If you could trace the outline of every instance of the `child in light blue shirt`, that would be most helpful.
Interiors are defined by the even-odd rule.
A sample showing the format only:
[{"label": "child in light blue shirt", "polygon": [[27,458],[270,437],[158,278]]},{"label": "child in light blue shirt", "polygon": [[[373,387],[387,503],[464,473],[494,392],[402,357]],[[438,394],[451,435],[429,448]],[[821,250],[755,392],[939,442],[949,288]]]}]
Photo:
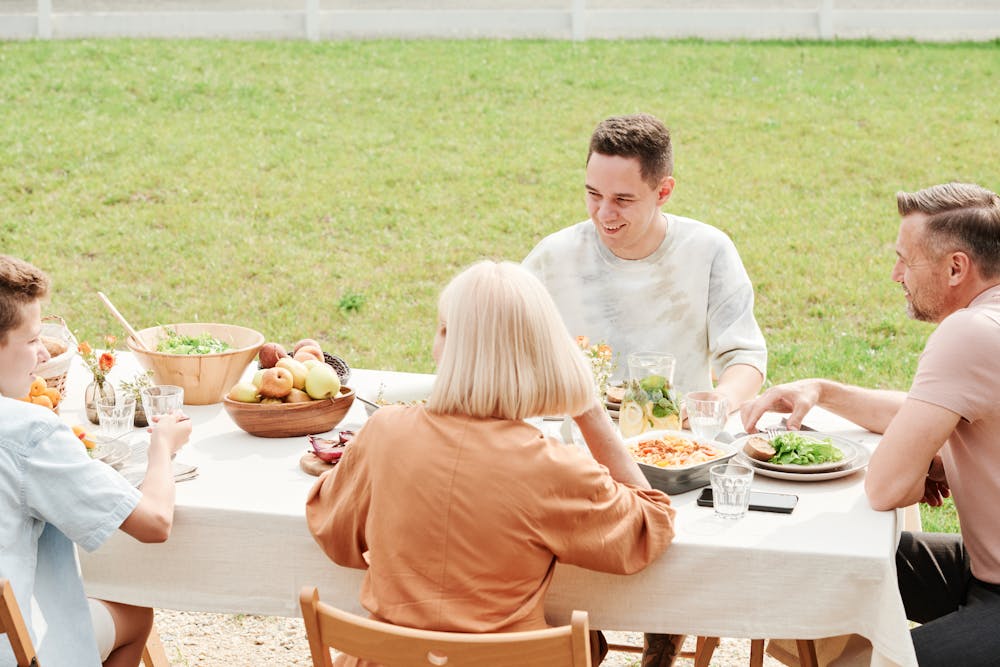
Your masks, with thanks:
[{"label": "child in light blue shirt", "polygon": [[[149,453],[149,466],[140,492],[107,465],[90,459],[71,429],[48,409],[12,398],[27,395],[36,365],[49,357],[40,339],[41,303],[48,293],[48,276],[29,263],[0,254],[0,577],[10,580],[42,665],[99,666],[138,665],[152,622],[152,609],[104,601],[88,601],[78,572],[74,543],[92,552],[119,528],[142,542],[162,542],[168,538],[173,521],[174,489],[170,457],[188,441],[192,423],[178,413],[163,418],[153,425]],[[0,641],[0,667],[16,665],[8,643]]]}]

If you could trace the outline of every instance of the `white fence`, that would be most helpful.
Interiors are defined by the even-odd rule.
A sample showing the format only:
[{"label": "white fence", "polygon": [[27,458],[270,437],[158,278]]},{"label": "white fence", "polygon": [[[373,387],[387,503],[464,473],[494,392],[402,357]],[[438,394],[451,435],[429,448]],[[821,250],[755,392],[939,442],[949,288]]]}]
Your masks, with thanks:
[{"label": "white fence", "polygon": [[18,12],[0,6],[0,39],[59,39],[105,37],[283,39],[448,38],[498,38],[595,39],[647,38],[763,39],[906,38],[934,41],[1000,39],[1000,0],[957,8],[949,1],[934,9],[915,8],[904,0],[886,3],[876,9],[850,2],[842,9],[832,0],[787,3],[773,8],[741,8],[739,3],[722,3],[723,9],[704,9],[710,2],[687,4],[663,2],[671,8],[656,7],[656,3],[601,2],[596,8],[585,0],[565,0],[564,7],[530,8],[530,3],[480,2],[454,3],[448,8],[376,8],[323,8],[319,0],[287,1],[282,9],[243,9],[238,2],[205,2],[206,9],[155,10],[156,1],[121,11],[88,11],[85,4],[54,12],[53,0],[37,0],[37,6]]}]

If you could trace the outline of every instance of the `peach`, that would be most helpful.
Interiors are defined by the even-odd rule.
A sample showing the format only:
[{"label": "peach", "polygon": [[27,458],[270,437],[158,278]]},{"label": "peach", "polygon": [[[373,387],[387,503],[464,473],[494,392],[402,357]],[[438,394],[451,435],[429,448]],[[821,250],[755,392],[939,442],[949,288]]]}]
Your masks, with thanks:
[{"label": "peach", "polygon": [[299,351],[300,348],[307,345],[315,346],[317,348],[322,349],[320,343],[313,339],[307,339],[302,339],[295,343],[293,347],[293,354]]},{"label": "peach", "polygon": [[279,367],[266,369],[262,375],[259,390],[259,394],[264,398],[283,398],[289,394],[293,387],[294,379],[292,373],[287,369]]},{"label": "peach", "polygon": [[304,391],[294,387],[289,394],[285,397],[284,402],[289,403],[299,403],[312,401],[312,398]]},{"label": "peach", "polygon": [[304,362],[309,359],[314,359],[321,362],[324,361],[322,350],[318,346],[310,345],[304,345],[298,349],[293,358],[297,361]]},{"label": "peach", "polygon": [[259,364],[261,368],[273,368],[279,359],[288,356],[283,346],[277,343],[265,343],[260,349],[258,353]]}]

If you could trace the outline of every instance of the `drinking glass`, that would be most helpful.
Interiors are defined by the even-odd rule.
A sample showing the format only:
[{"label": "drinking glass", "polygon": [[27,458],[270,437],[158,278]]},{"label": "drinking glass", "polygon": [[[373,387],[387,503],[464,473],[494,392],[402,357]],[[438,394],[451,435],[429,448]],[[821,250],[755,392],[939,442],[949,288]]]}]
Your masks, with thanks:
[{"label": "drinking glass", "polygon": [[128,395],[99,399],[96,404],[101,434],[109,439],[115,439],[132,432],[136,405],[134,396]]},{"label": "drinking glass", "polygon": [[147,419],[151,426],[155,418],[183,409],[184,392],[182,387],[171,385],[156,385],[141,390],[141,400]]},{"label": "drinking glass", "polygon": [[688,393],[684,400],[690,430],[700,439],[714,439],[723,429],[728,416],[728,404],[724,396],[718,392],[706,391]]},{"label": "drinking glass", "polygon": [[630,379],[627,385],[619,412],[619,429],[624,437],[630,437],[652,429],[679,428],[679,420],[673,398],[672,386],[675,361],[674,355],[663,353],[638,352],[629,354],[627,358]]},{"label": "drinking glass", "polygon": [[713,503],[716,516],[727,519],[739,519],[746,515],[748,509],[753,470],[746,466],[733,463],[725,463],[712,466],[710,470],[710,478],[713,495]]}]

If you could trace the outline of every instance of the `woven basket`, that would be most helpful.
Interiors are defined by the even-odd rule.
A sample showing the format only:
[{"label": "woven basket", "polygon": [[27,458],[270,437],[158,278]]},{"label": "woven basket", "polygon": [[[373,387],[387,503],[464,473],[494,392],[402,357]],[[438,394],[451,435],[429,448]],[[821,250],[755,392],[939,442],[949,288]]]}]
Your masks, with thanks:
[{"label": "woven basket", "polygon": [[56,389],[61,395],[65,395],[66,378],[73,358],[77,353],[78,341],[60,316],[48,316],[43,319],[41,335],[58,339],[66,344],[67,350],[63,353],[48,360],[37,367],[34,374],[46,380],[47,387]]}]

